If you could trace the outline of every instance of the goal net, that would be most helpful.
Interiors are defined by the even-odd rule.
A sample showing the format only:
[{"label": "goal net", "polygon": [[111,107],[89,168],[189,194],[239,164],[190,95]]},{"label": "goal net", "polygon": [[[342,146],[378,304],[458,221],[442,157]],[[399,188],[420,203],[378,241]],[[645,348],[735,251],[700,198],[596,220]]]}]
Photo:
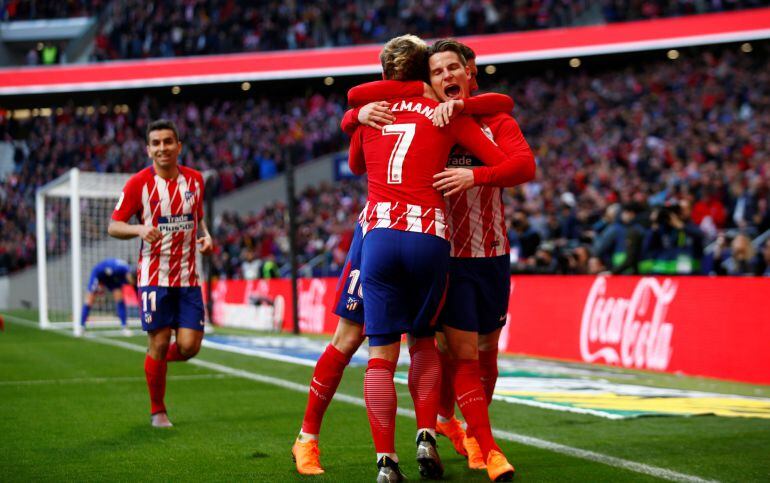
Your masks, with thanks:
[{"label": "goal net", "polygon": [[[120,258],[135,266],[139,251],[140,239],[118,240],[107,235],[107,228],[115,205],[124,185],[131,175],[119,173],[89,173],[73,169],[39,189],[36,196],[36,212],[39,304],[41,328],[71,326],[76,335],[81,335],[82,331],[80,322],[82,309],[92,268],[105,258]],[[87,328],[108,327],[119,327],[119,322],[112,294],[107,291],[97,295],[89,315]],[[132,287],[124,287],[124,298],[127,308],[129,326],[139,326],[138,307],[135,293]]]}]

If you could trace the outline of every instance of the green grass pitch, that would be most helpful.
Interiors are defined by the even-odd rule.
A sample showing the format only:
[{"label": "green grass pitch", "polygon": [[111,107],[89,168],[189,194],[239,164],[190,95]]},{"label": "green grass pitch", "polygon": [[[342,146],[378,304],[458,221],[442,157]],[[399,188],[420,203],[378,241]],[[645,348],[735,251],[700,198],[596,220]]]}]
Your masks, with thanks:
[{"label": "green grass pitch", "polygon": [[[321,444],[325,476],[304,478],[296,474],[289,450],[300,425],[307,394],[187,363],[170,364],[166,403],[175,428],[156,429],[149,426],[148,399],[143,370],[143,354],[138,350],[41,330],[19,320],[35,318],[29,311],[6,314],[6,330],[0,333],[0,482],[55,481],[317,481],[352,482],[373,481],[376,471],[368,423],[363,407],[340,401],[333,402],[324,422]],[[517,469],[516,482],[580,481],[585,482],[645,481],[667,479],[736,481],[770,481],[770,420],[714,417],[651,417],[617,421],[497,402],[491,408],[493,427],[614,458],[611,462],[637,463],[669,472],[651,474],[501,439],[501,447]],[[204,348],[197,359],[234,369],[307,385],[312,368]],[[634,383],[770,397],[770,387],[644,373]],[[413,460],[414,419],[398,417],[397,445],[403,468],[410,480],[420,479]],[[438,440],[446,469],[447,481],[489,481],[485,473],[468,471],[445,438]],[[338,392],[361,398],[363,368],[348,368]],[[400,407],[409,408],[411,403],[405,386],[398,385]],[[143,337],[114,339],[140,347],[146,345]]]}]

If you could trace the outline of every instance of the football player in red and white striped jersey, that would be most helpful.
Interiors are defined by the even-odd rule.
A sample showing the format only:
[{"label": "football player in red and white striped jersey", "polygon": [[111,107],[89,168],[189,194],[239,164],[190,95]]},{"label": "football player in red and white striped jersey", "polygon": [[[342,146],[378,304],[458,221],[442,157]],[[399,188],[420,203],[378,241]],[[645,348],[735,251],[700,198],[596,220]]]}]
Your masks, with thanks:
[{"label": "football player in red and white striped jersey", "polygon": [[[178,157],[182,147],[175,124],[167,120],[158,120],[149,124],[147,131],[147,152],[152,161],[152,165],[135,174],[127,182],[113,213],[108,232],[111,236],[121,239],[130,239],[139,236],[142,240],[138,266],[138,286],[141,299],[140,314],[143,328],[148,334],[148,351],[145,361],[145,370],[151,403],[151,425],[158,427],[171,427],[164,402],[167,362],[188,360],[199,352],[204,326],[204,310],[195,253],[210,254],[213,249],[213,242],[203,219],[204,182],[200,172],[178,164]],[[176,343],[170,344],[172,331],[176,331]],[[139,223],[129,223],[134,216]]]},{"label": "football player in red and white striped jersey", "polygon": [[[491,115],[488,108],[493,104],[504,105],[502,95],[490,94],[469,98],[470,91],[477,90],[475,61],[467,64],[472,75],[468,83],[459,75],[465,67],[467,57],[476,58],[472,50],[454,40],[439,40],[431,48],[431,86],[445,103],[438,106],[433,117],[435,124],[444,126],[460,111],[476,115],[476,119],[485,134],[502,148],[510,160],[509,164],[492,168],[484,167],[477,157],[457,145],[453,150],[447,164],[448,169],[436,176],[435,188],[443,191],[448,200],[448,224],[451,235],[450,287],[441,321],[449,334],[450,348],[441,337],[439,346],[454,357],[442,354],[443,391],[438,428],[444,434],[450,433],[458,452],[467,452],[471,468],[484,468],[490,449],[496,449],[490,435],[480,449],[475,439],[466,439],[463,448],[463,431],[454,416],[454,394],[452,381],[456,366],[460,365],[466,381],[478,380],[477,370],[482,379],[487,402],[491,401],[497,373],[497,341],[506,316],[510,282],[508,253],[509,249],[503,216],[501,186],[512,186],[521,182],[514,177],[518,165],[534,165],[534,158],[515,120],[507,113],[513,106]],[[348,96],[353,105],[399,96],[418,95],[423,88],[420,82],[395,82],[381,81],[353,88]],[[387,125],[391,122],[390,102],[381,102],[369,120]],[[491,477],[501,476],[508,464],[504,462],[497,468],[488,468]],[[350,111],[346,116],[348,127],[356,113]],[[477,407],[475,414],[486,412]]]}]

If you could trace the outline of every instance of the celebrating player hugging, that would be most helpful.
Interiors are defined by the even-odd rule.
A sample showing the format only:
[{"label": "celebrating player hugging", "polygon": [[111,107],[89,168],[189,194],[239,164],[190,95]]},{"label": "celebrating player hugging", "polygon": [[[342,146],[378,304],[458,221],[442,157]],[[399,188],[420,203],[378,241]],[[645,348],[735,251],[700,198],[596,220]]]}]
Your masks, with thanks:
[{"label": "celebrating player hugging", "polygon": [[[510,480],[514,472],[492,437],[487,409],[497,377],[497,340],[505,321],[509,280],[507,268],[508,249],[500,187],[517,185],[534,178],[534,158],[510,112],[514,104],[509,97],[494,93],[470,98],[470,92],[477,89],[475,63],[467,63],[474,51],[452,40],[438,41],[430,49],[416,36],[403,36],[388,41],[381,54],[384,80],[352,88],[348,100],[357,108],[348,112],[341,125],[352,137],[349,162],[353,172],[369,174],[369,196],[339,282],[336,314],[341,317],[334,338],[315,367],[302,429],[292,449],[300,474],[322,474],[317,440],[321,421],[350,358],[363,341],[362,322],[369,340],[370,358],[365,378],[365,400],[377,454],[378,482],[402,480],[394,444],[396,396],[393,380],[402,333],[407,333],[411,358],[409,384],[417,420],[417,461],[422,476],[436,479],[444,473],[435,442],[437,419],[440,432],[451,438],[457,452],[468,456],[470,468],[486,469],[492,481]],[[455,393],[473,438],[467,438],[460,422],[453,416]],[[436,328],[445,332],[439,339],[440,363],[433,336]],[[457,165],[473,168],[443,170]]]},{"label": "celebrating player hugging", "polygon": [[[111,236],[121,239],[128,239],[139,236],[142,240],[138,264],[138,283],[140,298],[140,316],[143,328],[148,334],[148,349],[145,361],[145,371],[151,404],[151,425],[158,427],[168,427],[172,425],[168,418],[164,402],[167,362],[184,361],[196,355],[200,348],[204,327],[204,311],[196,260],[196,247],[201,254],[210,254],[214,246],[203,218],[203,204],[204,184],[200,172],[177,164],[181,148],[177,127],[172,121],[158,120],[149,124],[146,136],[148,154],[153,164],[132,176],[126,184],[115,208],[108,231]],[[128,224],[134,214],[139,219],[139,224]],[[170,344],[172,330],[176,332],[176,343]],[[203,236],[197,238],[199,228]]]}]

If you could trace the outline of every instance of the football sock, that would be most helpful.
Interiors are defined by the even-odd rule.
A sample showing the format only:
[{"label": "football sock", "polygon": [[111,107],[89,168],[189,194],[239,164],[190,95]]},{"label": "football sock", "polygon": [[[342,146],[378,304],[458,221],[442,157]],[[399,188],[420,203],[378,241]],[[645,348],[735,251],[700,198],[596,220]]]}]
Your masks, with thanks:
[{"label": "football sock", "polygon": [[485,395],[487,399],[487,403],[491,405],[495,387],[498,377],[498,366],[497,362],[498,358],[498,350],[496,349],[485,351],[479,351],[479,362],[481,377],[481,382],[484,387]]},{"label": "football sock", "polygon": [[389,457],[389,458],[394,461],[392,462],[399,463],[398,457],[396,453],[377,453],[377,461],[379,462],[382,457],[385,456]]},{"label": "football sock", "polygon": [[127,325],[126,308],[125,302],[122,300],[116,303],[116,311],[120,321],[122,328],[126,328]]},{"label": "football sock", "polygon": [[151,408],[151,414],[155,414],[161,412],[165,412],[166,408],[164,402],[166,380],[167,364],[166,360],[156,360],[151,358],[149,354],[145,357],[145,373],[150,396]]},{"label": "football sock", "polygon": [[320,433],[320,429],[324,415],[338,387],[344,371],[351,359],[330,344],[329,344],[317,363],[311,381],[307,404],[302,426],[302,432],[316,435]]},{"label": "football sock", "polygon": [[85,304],[84,304],[82,309],[81,316],[81,326],[85,327],[89,314],[90,310],[90,306]]},{"label": "football sock", "polygon": [[438,411],[438,403],[441,386],[441,371],[439,359],[433,337],[417,339],[416,343],[409,349],[411,359],[408,376],[408,387],[414,403],[417,427],[435,429],[436,418]]},{"label": "football sock", "polygon": [[376,451],[378,455],[383,454],[395,453],[395,422],[397,403],[397,397],[393,377],[397,363],[378,358],[371,358],[368,363],[364,381],[364,397],[369,421]]},{"label": "football sock", "polygon": [[466,359],[455,360],[456,367],[455,378],[455,390],[457,395],[457,403],[470,429],[471,434],[477,439],[485,460],[492,449],[500,451],[492,435],[488,412],[488,407],[481,380],[478,360]]},{"label": "football sock", "polygon": [[439,417],[443,418],[442,422],[446,422],[454,416],[455,399],[454,384],[454,363],[451,357],[448,353],[443,353],[439,352],[439,356],[441,365],[441,387],[438,411]]},{"label": "football sock", "polygon": [[180,353],[177,342],[172,342],[167,350],[166,359],[164,359],[168,362],[185,361],[189,359],[189,357],[186,357]]},{"label": "football sock", "polygon": [[303,432],[305,431],[300,431],[297,439],[302,443],[314,440],[316,441],[320,438],[318,434],[314,434]]}]

